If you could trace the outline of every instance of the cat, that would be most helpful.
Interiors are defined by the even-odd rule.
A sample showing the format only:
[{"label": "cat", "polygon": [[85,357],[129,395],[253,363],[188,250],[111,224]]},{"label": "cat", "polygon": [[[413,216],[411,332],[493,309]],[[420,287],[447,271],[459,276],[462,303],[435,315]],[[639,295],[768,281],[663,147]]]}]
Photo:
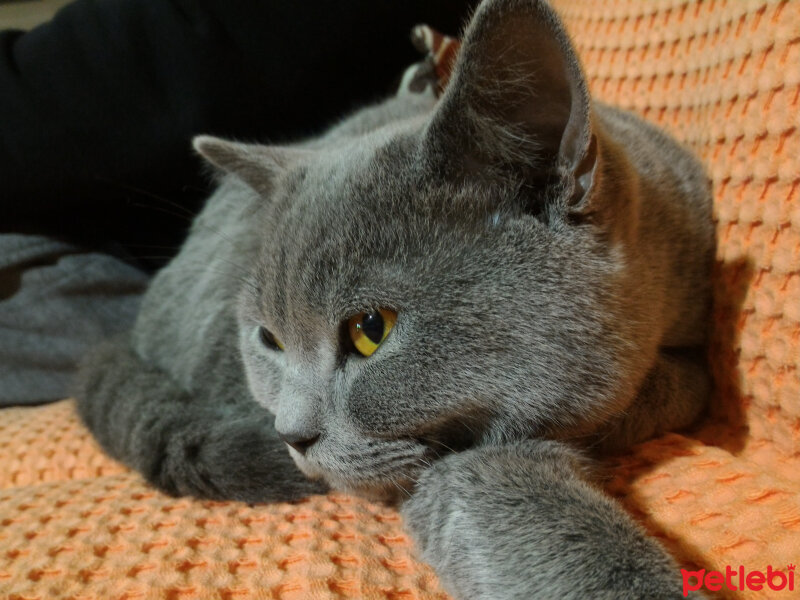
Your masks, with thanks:
[{"label": "cat", "polygon": [[541,0],[484,0],[467,27],[450,82],[439,101],[426,94],[401,94],[359,111],[316,139],[288,146],[263,146],[200,136],[193,142],[198,152],[224,174],[177,257],[152,280],[133,331],[100,346],[84,360],[77,391],[79,414],[105,449],[169,494],[260,502],[286,500],[335,488],[398,502],[421,552],[456,599],[605,598],[682,598],[678,568],[666,552],[595,486],[590,458],[694,422],[711,390],[703,350],[707,336],[714,241],[709,183],[698,162],[671,138],[631,114],[591,100],[578,58],[556,13]]}]

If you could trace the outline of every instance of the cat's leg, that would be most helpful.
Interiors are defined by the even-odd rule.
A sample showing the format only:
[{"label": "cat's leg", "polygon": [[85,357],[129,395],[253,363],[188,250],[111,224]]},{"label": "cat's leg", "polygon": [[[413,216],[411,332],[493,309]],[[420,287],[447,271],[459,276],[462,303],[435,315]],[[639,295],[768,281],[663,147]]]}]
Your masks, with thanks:
[{"label": "cat's leg", "polygon": [[707,404],[712,389],[704,348],[666,348],[661,350],[658,359],[646,378],[634,402],[625,412],[608,423],[590,440],[590,446],[598,452],[611,452],[620,450],[668,431],[676,430],[691,425]]},{"label": "cat's leg", "polygon": [[249,399],[248,393],[240,381],[230,381],[227,397],[204,399],[193,396],[180,388],[161,370],[145,363],[131,348],[128,334],[105,342],[87,356],[80,371],[76,393],[81,417],[107,452],[143,474],[153,485],[173,495],[191,495],[205,498],[242,500],[251,502],[286,500],[324,491],[323,485],[308,480],[297,468],[274,430],[272,416]]},{"label": "cat's leg", "polygon": [[565,445],[558,442],[533,440],[505,446],[481,447],[450,455],[433,464],[420,478],[417,488],[402,510],[424,558],[434,567],[450,593],[458,600],[612,599],[618,600],[683,598],[680,567],[613,501],[587,481],[580,457]]}]

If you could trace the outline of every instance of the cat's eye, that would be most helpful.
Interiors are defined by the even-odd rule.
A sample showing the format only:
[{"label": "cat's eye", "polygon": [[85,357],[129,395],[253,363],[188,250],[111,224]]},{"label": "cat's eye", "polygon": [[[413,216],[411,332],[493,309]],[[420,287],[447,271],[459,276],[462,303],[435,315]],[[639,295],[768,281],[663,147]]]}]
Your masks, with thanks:
[{"label": "cat's eye", "polygon": [[371,311],[359,313],[350,318],[348,322],[348,330],[351,341],[356,351],[366,357],[371,356],[385,339],[394,326],[397,318],[397,313],[389,309],[380,309]]},{"label": "cat's eye", "polygon": [[261,342],[264,346],[273,350],[280,351],[284,351],[284,346],[270,331],[263,327],[259,327],[259,338]]}]

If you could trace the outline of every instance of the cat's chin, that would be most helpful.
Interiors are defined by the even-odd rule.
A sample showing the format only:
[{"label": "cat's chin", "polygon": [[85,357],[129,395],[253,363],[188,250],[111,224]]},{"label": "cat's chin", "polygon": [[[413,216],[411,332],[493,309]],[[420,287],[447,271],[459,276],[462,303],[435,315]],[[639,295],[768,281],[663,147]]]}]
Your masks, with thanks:
[{"label": "cat's chin", "polygon": [[326,476],[325,472],[316,465],[316,464],[305,459],[302,455],[292,448],[287,446],[289,453],[296,465],[305,476],[312,480],[322,480],[332,487],[331,483]]},{"label": "cat's chin", "polygon": [[290,447],[289,451],[298,468],[310,479],[323,481],[333,490],[359,496],[371,501],[389,504],[399,504],[404,499],[410,497],[413,486],[413,479],[409,476],[398,474],[389,481],[378,479],[374,480],[356,479],[348,478],[327,472],[314,463],[306,459]]}]

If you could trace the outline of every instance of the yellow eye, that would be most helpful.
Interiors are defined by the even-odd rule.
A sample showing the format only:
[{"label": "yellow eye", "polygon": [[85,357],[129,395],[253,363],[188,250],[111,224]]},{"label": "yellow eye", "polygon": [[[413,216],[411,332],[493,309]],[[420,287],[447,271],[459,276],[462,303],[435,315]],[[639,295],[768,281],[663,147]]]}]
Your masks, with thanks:
[{"label": "yellow eye", "polygon": [[388,335],[394,326],[397,318],[397,312],[387,309],[378,309],[380,310],[360,313],[350,318],[348,324],[350,338],[356,350],[362,355],[367,357],[373,354]]},{"label": "yellow eye", "polygon": [[262,344],[270,349],[275,350],[283,351],[284,347],[282,343],[269,331],[263,327],[259,327],[259,337]]}]

